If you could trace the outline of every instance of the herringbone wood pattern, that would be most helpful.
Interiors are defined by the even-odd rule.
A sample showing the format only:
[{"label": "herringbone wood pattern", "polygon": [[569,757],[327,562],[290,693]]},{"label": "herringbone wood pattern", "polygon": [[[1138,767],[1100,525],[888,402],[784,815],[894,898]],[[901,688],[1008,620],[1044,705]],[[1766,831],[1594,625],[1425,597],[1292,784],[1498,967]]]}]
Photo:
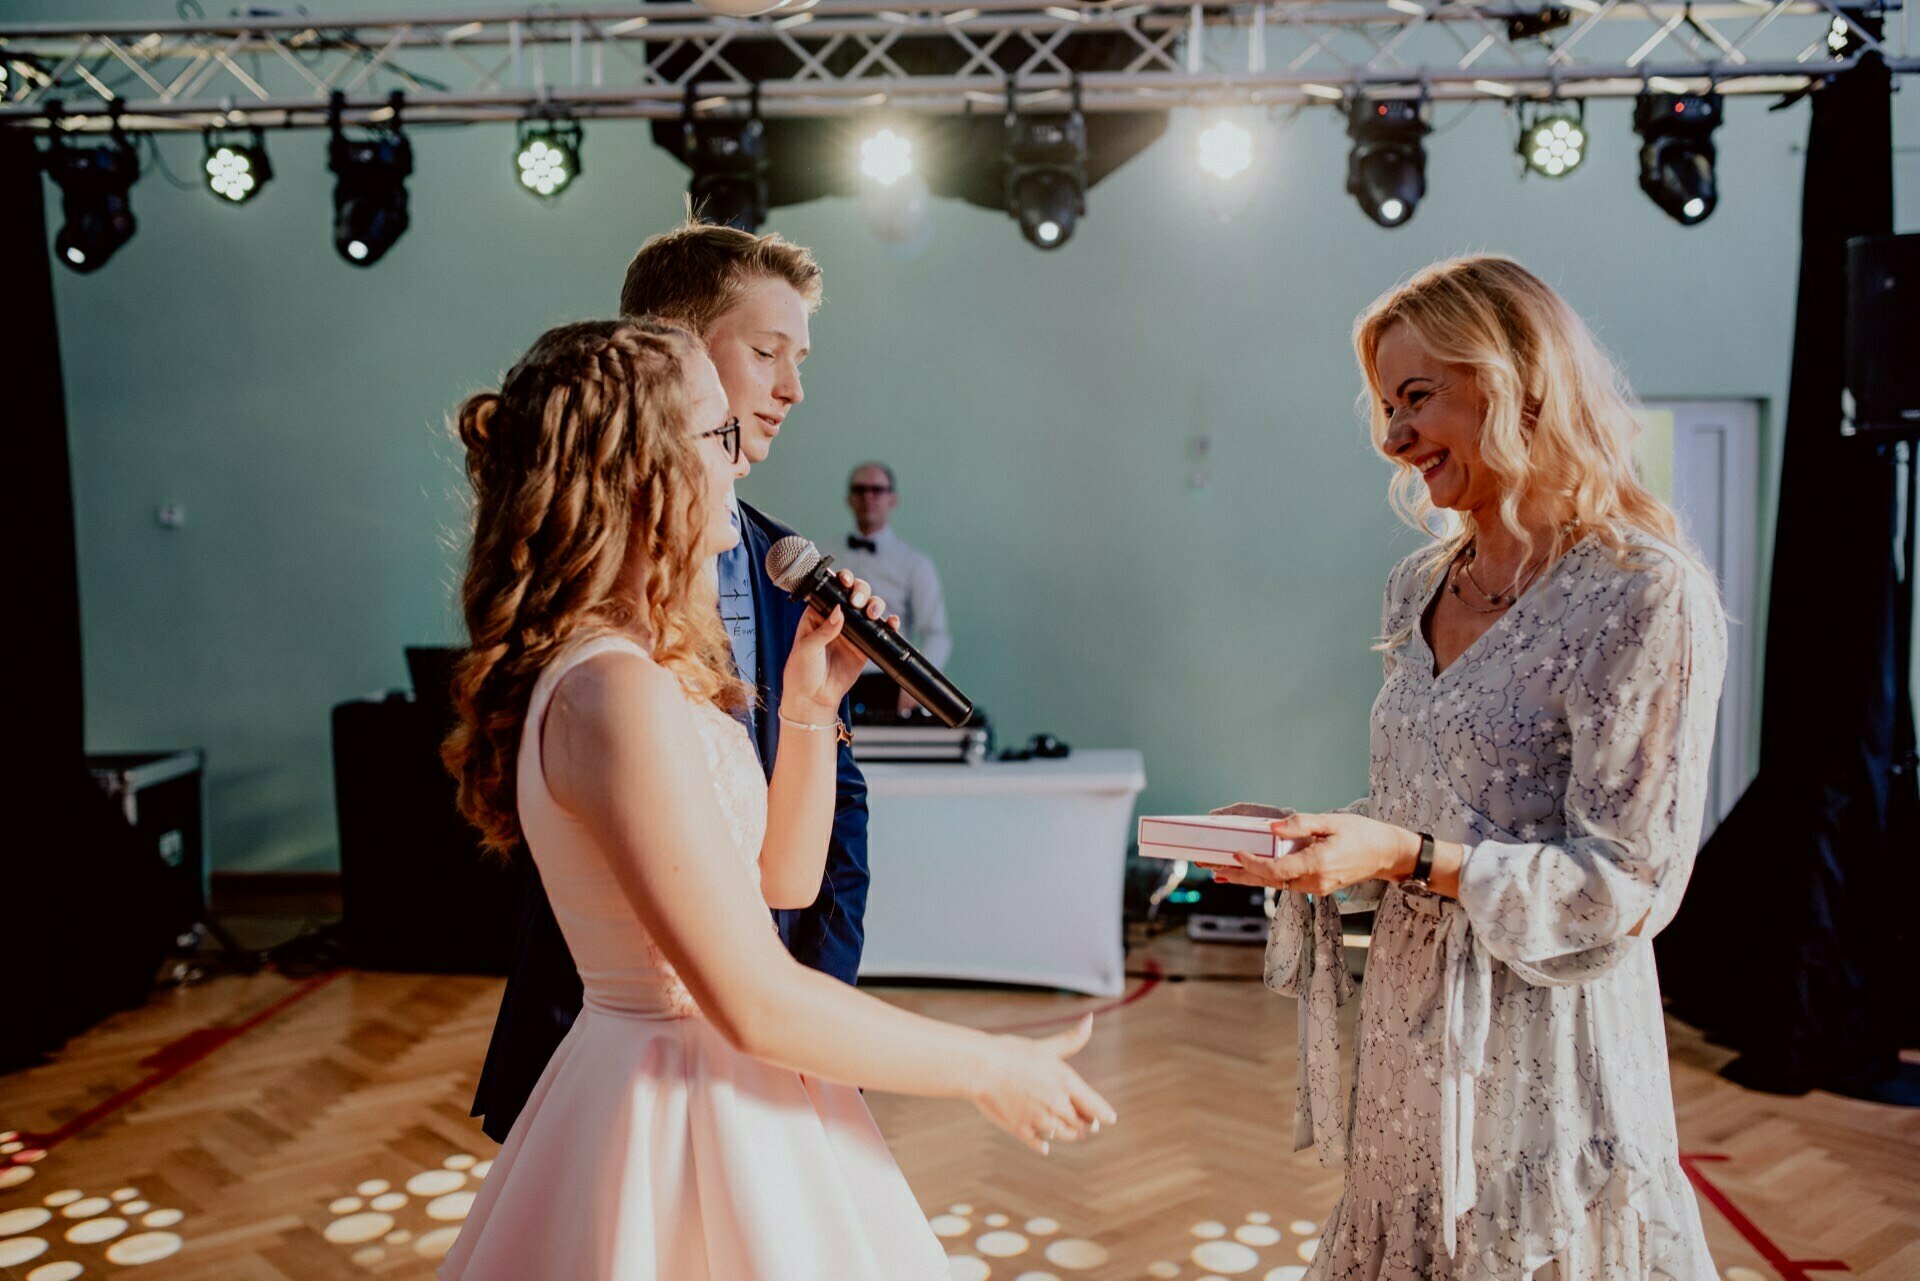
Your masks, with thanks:
[{"label": "herringbone wood pattern", "polygon": [[[20,1183],[0,1188],[0,1261],[0,1276],[41,1280],[121,1274],[177,1281],[264,1281],[362,1276],[428,1278],[480,1170],[459,1168],[494,1151],[465,1113],[500,993],[498,980],[347,972],[307,993],[277,975],[223,979],[165,995],[75,1040],[54,1064],[0,1079],[0,1129],[48,1134],[153,1074],[145,1060],[200,1028],[237,1026],[293,994],[299,998],[50,1151]],[[1293,1265],[1339,1192],[1339,1175],[1290,1150],[1295,1008],[1258,986],[1258,951],[1165,939],[1135,948],[1135,969],[1154,964],[1170,977],[1145,996],[1104,1015],[1079,1065],[1119,1108],[1119,1126],[1043,1160],[998,1134],[964,1104],[875,1096],[871,1104],[908,1177],[955,1259],[955,1277],[1009,1281],[1028,1273],[1099,1278],[1262,1276]],[[1701,1169],[1792,1260],[1840,1260],[1867,1281],[1912,1281],[1920,1269],[1920,1116],[1822,1095],[1790,1100],[1747,1093],[1713,1075],[1719,1053],[1675,1027],[1675,1089],[1685,1150],[1728,1157]],[[910,1008],[987,1028],[1028,1027],[1104,1003],[1059,995],[966,988],[879,988],[880,995]],[[1743,1281],[1779,1274],[1726,1217],[1702,1203],[1722,1275]],[[82,1193],[79,1205],[45,1205],[66,1191]]]}]

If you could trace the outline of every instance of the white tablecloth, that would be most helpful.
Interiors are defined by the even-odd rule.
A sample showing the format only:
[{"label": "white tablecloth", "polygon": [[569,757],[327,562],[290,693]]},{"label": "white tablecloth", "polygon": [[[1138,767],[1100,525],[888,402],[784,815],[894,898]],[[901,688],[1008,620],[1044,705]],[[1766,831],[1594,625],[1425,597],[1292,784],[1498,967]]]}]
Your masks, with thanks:
[{"label": "white tablecloth", "polygon": [[1100,995],[1119,994],[1124,982],[1122,899],[1126,854],[1133,835],[1134,801],[1145,782],[1142,756],[1135,750],[1087,750],[1060,760],[958,764],[868,763],[870,889],[861,977],[935,977],[1050,986]]}]

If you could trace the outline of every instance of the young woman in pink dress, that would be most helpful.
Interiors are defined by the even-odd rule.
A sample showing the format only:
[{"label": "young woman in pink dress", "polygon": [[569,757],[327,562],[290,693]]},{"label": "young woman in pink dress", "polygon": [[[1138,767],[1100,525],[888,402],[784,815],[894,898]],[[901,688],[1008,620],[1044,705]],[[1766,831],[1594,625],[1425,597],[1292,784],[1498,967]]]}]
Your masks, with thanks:
[{"label": "young woman in pink dress", "polygon": [[[806,617],[786,668],[777,766],[767,783],[736,711],[752,696],[735,674],[715,601],[714,557],[736,539],[726,491],[744,471],[724,389],[696,338],[652,321],[574,323],[546,333],[508,375],[501,390],[470,397],[458,415],[477,507],[463,595],[471,645],[455,681],[460,722],[446,749],[464,810],[492,849],[530,851],[585,984],[585,1007],[517,1120],[440,1272],[449,1281],[604,1278],[641,1281],[944,1281],[948,1264],[855,1087],[969,1099],[994,1123],[1041,1151],[1113,1121],[1112,1108],[1063,1061],[1085,1044],[1091,1024],[1041,1040],[990,1035],[906,1013],[795,963],[777,939],[768,909],[805,905],[819,890],[834,802],[837,706],[864,663],[835,618]],[[857,607],[882,616],[864,583],[848,578]]]}]

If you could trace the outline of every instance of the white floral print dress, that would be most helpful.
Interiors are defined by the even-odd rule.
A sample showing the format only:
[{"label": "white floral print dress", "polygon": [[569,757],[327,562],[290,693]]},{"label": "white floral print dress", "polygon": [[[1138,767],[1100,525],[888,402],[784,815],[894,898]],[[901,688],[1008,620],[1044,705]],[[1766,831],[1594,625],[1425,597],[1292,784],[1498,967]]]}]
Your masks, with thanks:
[{"label": "white floral print dress", "polygon": [[1410,556],[1390,575],[1383,635],[1404,637],[1385,654],[1385,682],[1372,710],[1369,799],[1349,808],[1468,848],[1457,901],[1376,883],[1344,898],[1377,901],[1350,1101],[1342,1109],[1336,1006],[1353,992],[1341,957],[1338,901],[1282,893],[1266,951],[1268,986],[1303,999],[1296,1147],[1316,1146],[1323,1164],[1348,1164],[1344,1193],[1326,1226],[1308,1279],[1526,1278],[1709,1281],[1715,1277],[1692,1192],[1678,1159],[1663,1020],[1651,940],[1676,914],[1699,840],[1726,645],[1725,621],[1713,584],[1695,565],[1649,537],[1631,537],[1631,568],[1590,535],[1575,545],[1447,669],[1438,674],[1420,622],[1438,587]]}]

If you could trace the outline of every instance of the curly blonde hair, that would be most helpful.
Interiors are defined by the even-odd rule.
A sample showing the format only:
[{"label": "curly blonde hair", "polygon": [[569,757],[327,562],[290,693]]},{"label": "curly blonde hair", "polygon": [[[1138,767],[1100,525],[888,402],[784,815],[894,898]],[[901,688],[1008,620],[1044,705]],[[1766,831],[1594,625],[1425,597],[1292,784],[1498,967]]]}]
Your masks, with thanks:
[{"label": "curly blonde hair", "polygon": [[[442,747],[443,762],[458,783],[458,805],[492,851],[509,852],[521,841],[515,789],[519,741],[534,682],[563,647],[589,636],[618,632],[643,637],[655,661],[676,674],[689,693],[731,711],[750,701],[749,687],[736,677],[699,537],[708,520],[704,469],[688,427],[688,361],[701,350],[699,340],[675,325],[631,318],[566,324],[544,333],[507,375],[499,391],[474,394],[458,408],[457,427],[474,496],[474,530],[462,589],[469,646],[455,668],[452,693],[458,720]],[[637,599],[628,572],[637,562],[641,569]]]},{"label": "curly blonde hair", "polygon": [[[1509,257],[1482,254],[1434,263],[1378,298],[1356,318],[1353,341],[1367,391],[1372,441],[1396,466],[1388,501],[1407,523],[1429,533],[1435,508],[1412,462],[1385,453],[1389,427],[1378,363],[1379,346],[1388,329],[1402,323],[1436,359],[1469,368],[1486,405],[1478,442],[1481,459],[1500,484],[1499,517],[1531,554],[1533,539],[1520,522],[1521,505],[1530,497],[1554,499],[1564,524],[1549,552],[1559,554],[1571,528],[1598,539],[1624,568],[1645,565],[1646,551],[1627,542],[1629,530],[1652,536],[1699,565],[1671,510],[1643,486],[1636,471],[1632,447],[1642,431],[1635,400],[1624,378],[1571,307],[1546,284]],[[1478,532],[1472,513],[1459,513],[1454,531],[1439,535],[1424,567],[1435,580]]]}]

